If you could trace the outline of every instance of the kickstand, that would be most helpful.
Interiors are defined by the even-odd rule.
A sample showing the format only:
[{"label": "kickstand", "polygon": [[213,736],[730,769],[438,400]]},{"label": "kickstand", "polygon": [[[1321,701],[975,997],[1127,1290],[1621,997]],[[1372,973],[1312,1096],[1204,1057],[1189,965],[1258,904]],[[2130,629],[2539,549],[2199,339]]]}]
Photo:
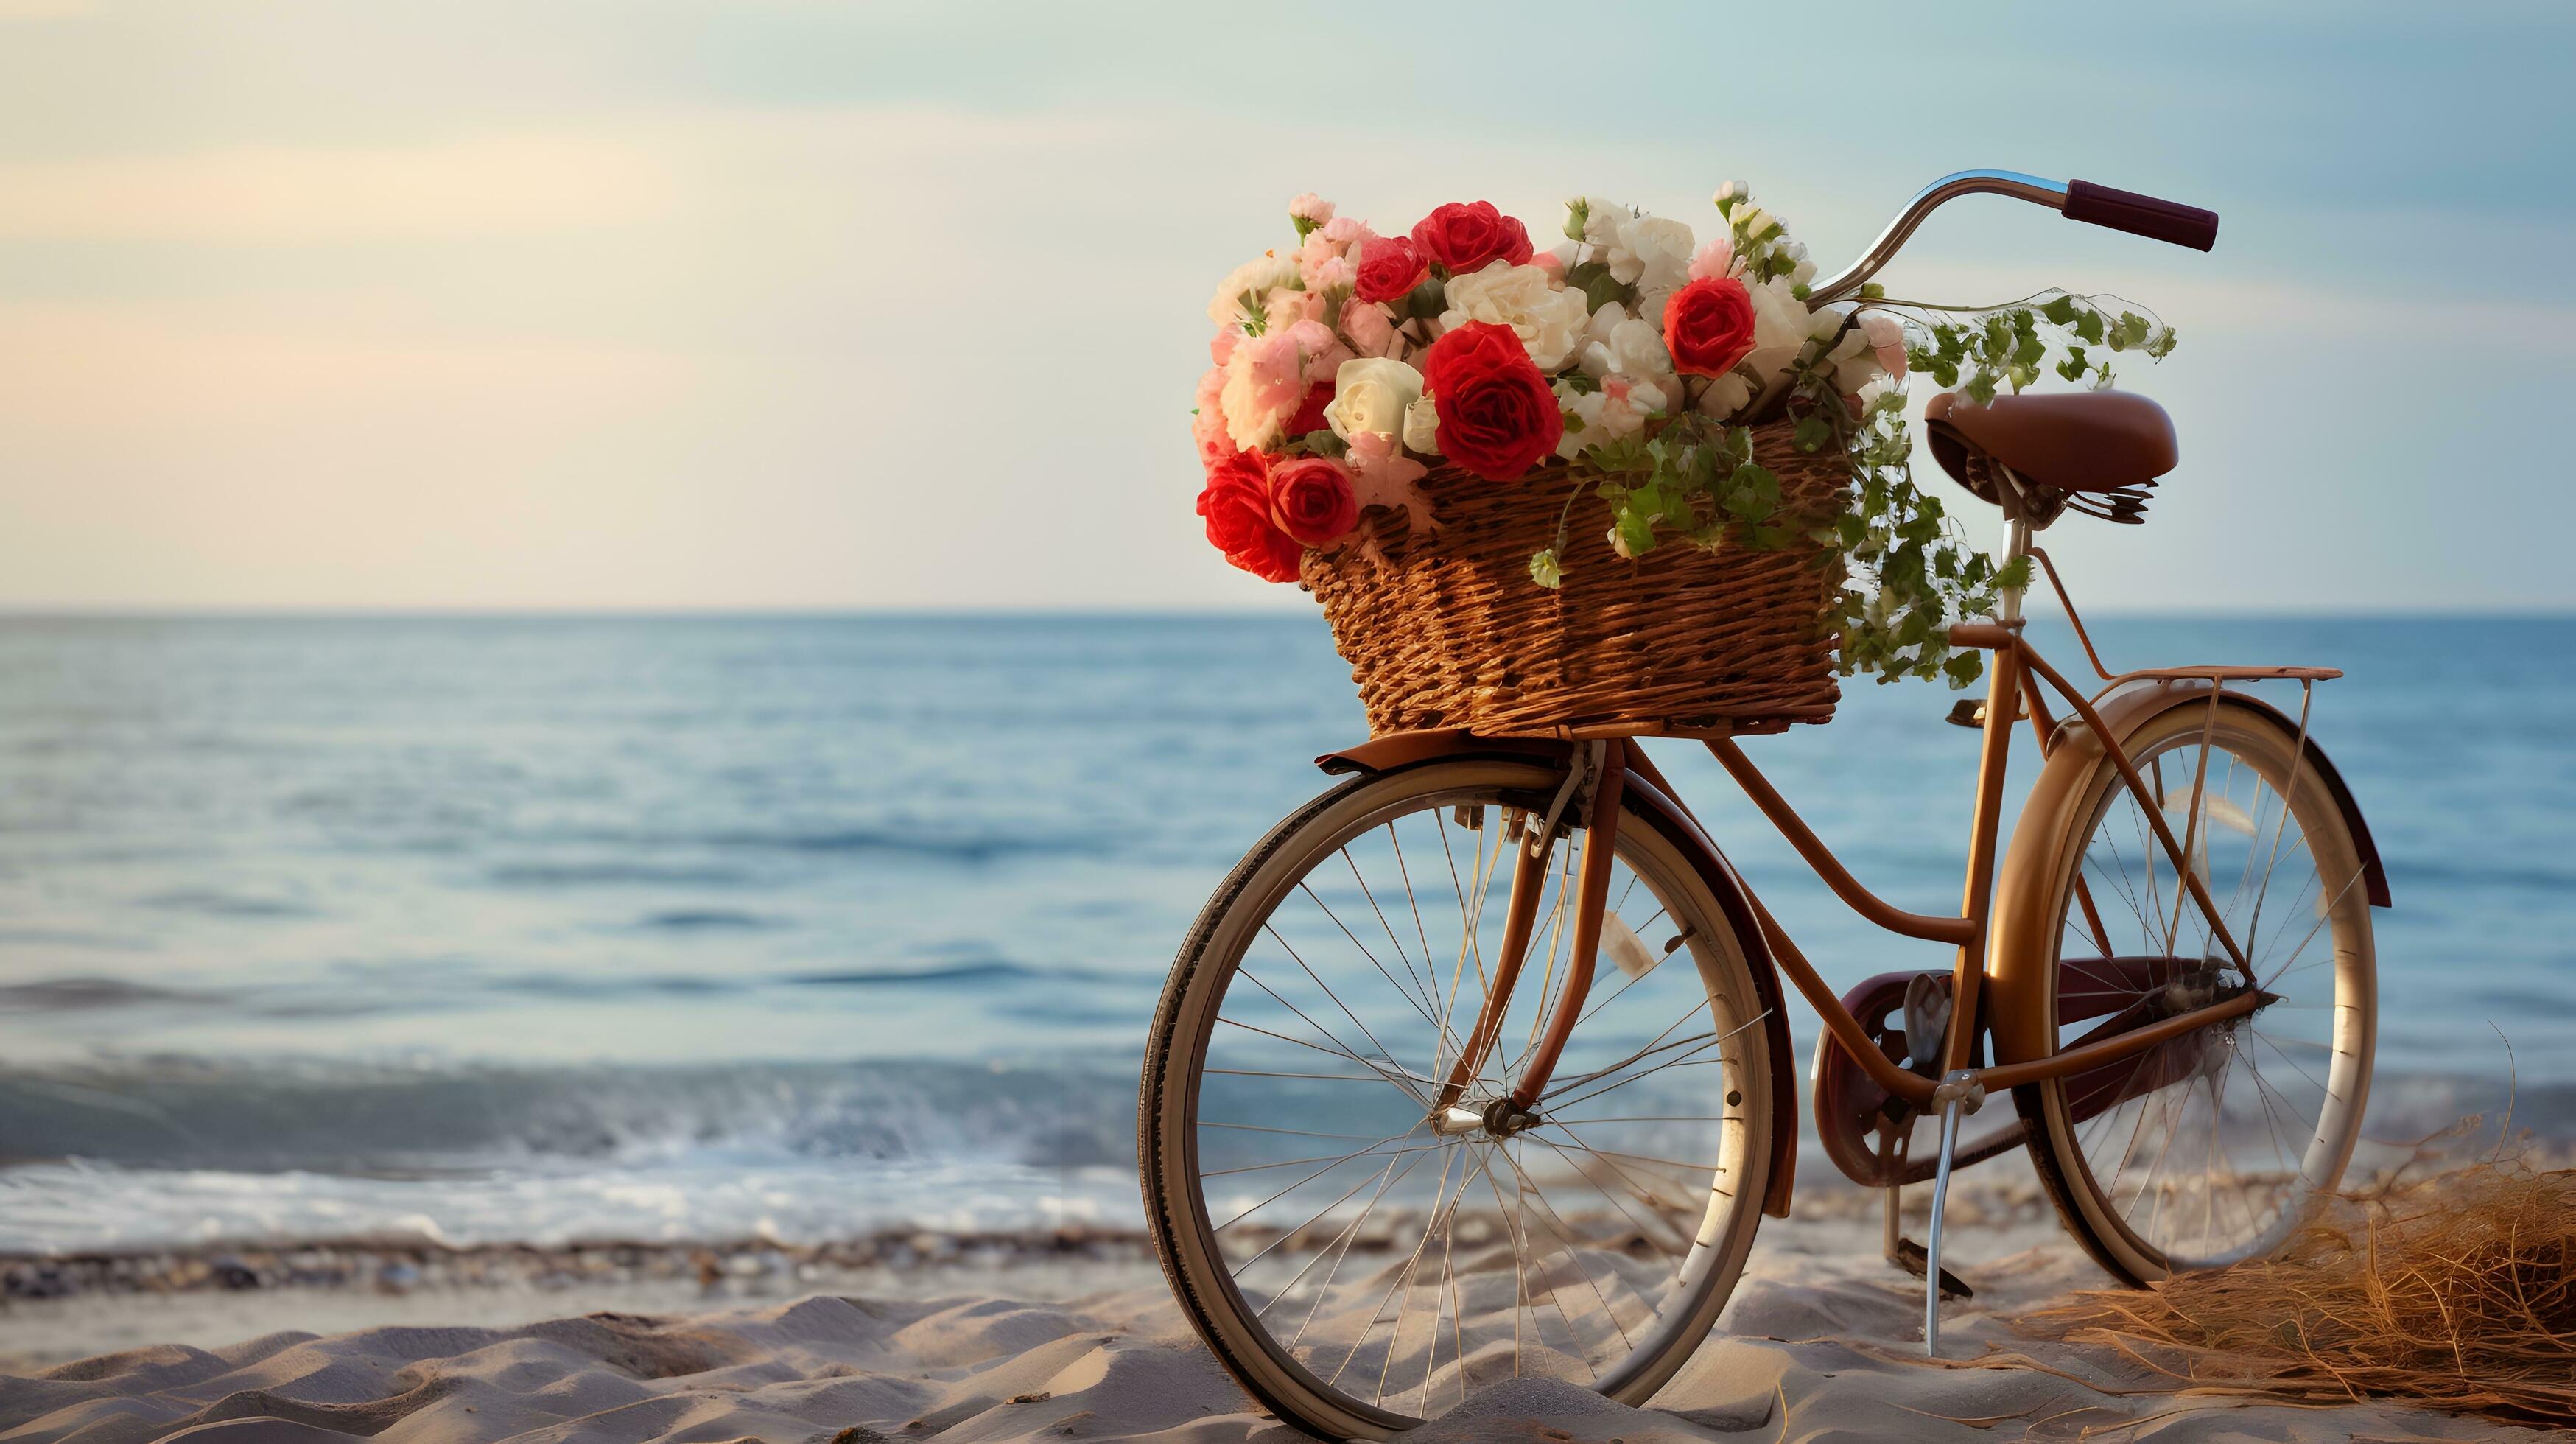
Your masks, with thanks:
[{"label": "kickstand", "polygon": [[1946,1199],[1956,1148],[1960,1116],[1981,1106],[1984,1092],[1971,1071],[1959,1070],[1947,1076],[1935,1092],[1934,1100],[1941,1110],[1940,1140],[1925,1255],[1925,1354],[1938,1356],[1939,1305],[1948,1276],[1941,1267]]}]

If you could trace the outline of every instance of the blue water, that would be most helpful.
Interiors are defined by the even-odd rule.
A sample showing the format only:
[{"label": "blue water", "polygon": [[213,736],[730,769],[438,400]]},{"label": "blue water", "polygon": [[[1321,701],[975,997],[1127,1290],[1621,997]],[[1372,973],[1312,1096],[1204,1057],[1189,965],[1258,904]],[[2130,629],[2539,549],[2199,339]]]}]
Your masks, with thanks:
[{"label": "blue water", "polygon": [[[1310,759],[1364,733],[1346,673],[1314,617],[1251,619],[0,620],[0,1250],[416,1228],[454,1237],[813,1235],[903,1221],[955,1225],[1133,1219],[1132,1080],[1142,1032],[1173,948],[1209,889],[1268,824],[1326,783]],[[2397,619],[2234,623],[2132,618],[2099,626],[2112,661],[2299,660],[2348,669],[2318,694],[2315,731],[2363,800],[2397,903],[2380,917],[2382,1115],[2491,1105],[2517,1077],[2524,1122],[2543,1123],[2576,1066],[2576,622]],[[1901,906],[1955,909],[1975,736],[1940,724],[1949,693],[1859,684],[1835,723],[1747,746],[1859,875]],[[1832,901],[1694,748],[1663,742],[1657,757],[1836,982],[1946,958],[1872,931]],[[2041,643],[2067,668],[2082,657],[2044,625]]]}]

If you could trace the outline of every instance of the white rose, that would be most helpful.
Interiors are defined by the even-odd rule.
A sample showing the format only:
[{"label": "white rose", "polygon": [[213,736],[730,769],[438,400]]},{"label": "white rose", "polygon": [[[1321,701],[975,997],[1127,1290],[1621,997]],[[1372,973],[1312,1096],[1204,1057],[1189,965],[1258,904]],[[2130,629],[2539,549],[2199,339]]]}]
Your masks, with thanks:
[{"label": "white rose", "polygon": [[1424,455],[1438,455],[1440,450],[1437,441],[1437,415],[1433,400],[1426,396],[1411,403],[1404,411],[1402,441],[1407,450]]},{"label": "white rose", "polygon": [[1500,260],[1471,275],[1454,277],[1445,285],[1448,308],[1441,317],[1444,328],[1453,328],[1469,320],[1509,326],[1520,337],[1540,371],[1553,372],[1563,367],[1573,355],[1590,315],[1581,292],[1557,289],[1546,270],[1532,265],[1514,266]]},{"label": "white rose", "polygon": [[1695,242],[1690,227],[1679,221],[1654,217],[1634,217],[1619,229],[1606,257],[1613,279],[1649,290],[1673,290],[1685,283]]},{"label": "white rose", "polygon": [[1670,357],[1656,325],[1629,314],[1614,300],[1593,313],[1588,324],[1580,364],[1585,373],[1597,378],[1617,373],[1639,381],[1668,377],[1674,372]]},{"label": "white rose", "polygon": [[1634,212],[1628,207],[1597,196],[1588,196],[1583,199],[1585,210],[1584,242],[1605,249],[1615,244],[1619,230],[1634,217]]},{"label": "white rose", "polygon": [[1323,413],[1335,434],[1348,442],[1356,433],[1371,432],[1395,436],[1404,432],[1407,410],[1422,397],[1424,382],[1420,372],[1405,362],[1380,358],[1365,358],[1342,362],[1335,375],[1335,397]]},{"label": "white rose", "polygon": [[1874,378],[1883,374],[1883,369],[1866,333],[1856,328],[1838,341],[1827,358],[1835,368],[1836,389],[1846,394],[1856,393]]},{"label": "white rose", "polygon": [[1755,315],[1755,347],[1747,358],[1759,373],[1767,376],[1786,369],[1809,338],[1813,318],[1807,306],[1792,294],[1786,278],[1776,278],[1769,282],[1747,287]]},{"label": "white rose", "polygon": [[1788,240],[1777,243],[1775,251],[1788,257],[1794,264],[1787,278],[1793,285],[1805,285],[1811,283],[1818,268],[1809,256],[1807,248],[1802,242]]},{"label": "white rose", "polygon": [[1207,314],[1211,322],[1222,328],[1244,319],[1243,298],[1248,294],[1265,299],[1276,289],[1294,283],[1298,275],[1295,258],[1266,254],[1237,268],[1220,283],[1209,304]]},{"label": "white rose", "polygon": [[1740,376],[1732,372],[1726,375],[1709,379],[1706,387],[1695,404],[1696,410],[1715,419],[1724,420],[1732,417],[1751,401],[1753,394],[1751,386]]}]

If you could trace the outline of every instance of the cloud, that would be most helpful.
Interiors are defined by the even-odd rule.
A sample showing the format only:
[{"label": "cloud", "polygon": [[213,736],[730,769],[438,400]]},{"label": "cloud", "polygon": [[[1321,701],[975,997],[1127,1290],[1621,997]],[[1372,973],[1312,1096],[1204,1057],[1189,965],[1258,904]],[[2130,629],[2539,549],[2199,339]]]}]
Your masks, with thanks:
[{"label": "cloud", "polygon": [[0,239],[294,244],[542,233],[600,228],[667,215],[679,201],[678,187],[658,157],[633,145],[575,136],[509,136],[414,147],[257,147],[173,155],[0,163]]}]

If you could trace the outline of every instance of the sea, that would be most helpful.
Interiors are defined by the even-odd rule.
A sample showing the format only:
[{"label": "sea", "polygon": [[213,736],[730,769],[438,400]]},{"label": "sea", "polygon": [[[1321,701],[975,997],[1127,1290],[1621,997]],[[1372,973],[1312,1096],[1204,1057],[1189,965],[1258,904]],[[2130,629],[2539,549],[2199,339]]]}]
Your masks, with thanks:
[{"label": "sea", "polygon": [[[1212,887],[1273,822],[1329,783],[1312,759],[1365,736],[1349,675],[1313,614],[1214,616],[0,619],[0,1252],[60,1252],[402,1234],[465,1242],[833,1237],[870,1230],[1134,1226],[1134,1084],[1147,1023],[1175,947]],[[2396,905],[2377,915],[2382,1029],[2370,1128],[2394,1137],[2470,1110],[2565,1134],[2576,1097],[2576,620],[2400,617],[2238,620],[2124,616],[2095,624],[2114,665],[2292,660],[2346,670],[2316,691],[2313,733],[2353,785],[2386,863]],[[1956,908],[1977,752],[1940,686],[1859,681],[1833,721],[1746,747],[1854,871],[1892,902],[1927,912]],[[1726,849],[1838,986],[1890,968],[1947,966],[1941,950],[1875,933],[1823,890],[1701,750],[1670,740],[1651,749]],[[2065,671],[2083,664],[2063,627],[2033,629]]]}]

